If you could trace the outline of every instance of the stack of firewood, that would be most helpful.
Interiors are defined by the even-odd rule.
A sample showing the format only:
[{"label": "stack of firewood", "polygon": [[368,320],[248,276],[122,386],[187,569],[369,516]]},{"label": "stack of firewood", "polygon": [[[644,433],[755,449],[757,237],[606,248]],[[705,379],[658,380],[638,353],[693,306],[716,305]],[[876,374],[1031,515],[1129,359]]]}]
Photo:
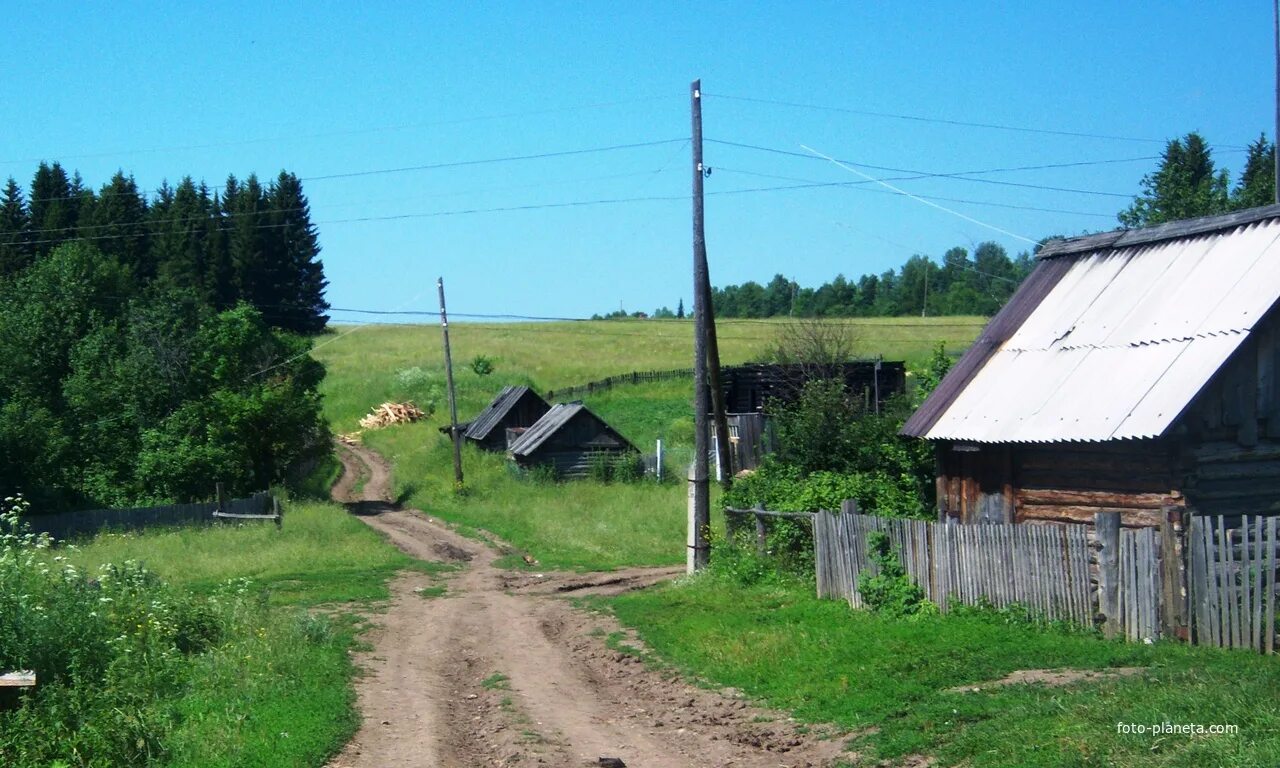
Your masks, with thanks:
[{"label": "stack of firewood", "polygon": [[392,402],[385,402],[372,410],[370,414],[360,420],[361,427],[365,429],[378,429],[394,424],[412,422],[425,417],[425,413],[411,402],[398,403]]}]

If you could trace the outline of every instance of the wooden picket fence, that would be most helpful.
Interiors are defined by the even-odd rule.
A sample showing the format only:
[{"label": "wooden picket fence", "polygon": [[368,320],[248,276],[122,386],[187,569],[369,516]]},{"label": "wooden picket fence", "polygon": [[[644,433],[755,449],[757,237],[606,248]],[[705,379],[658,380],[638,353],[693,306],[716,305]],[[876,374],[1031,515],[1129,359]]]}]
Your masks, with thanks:
[{"label": "wooden picket fence", "polygon": [[953,601],[968,605],[989,604],[1001,608],[1017,603],[1045,618],[1092,627],[1094,619],[1087,526],[969,525],[876,517],[843,510],[839,513],[818,512],[813,519],[818,596],[843,599],[858,608],[864,605],[858,586],[858,575],[864,571],[876,573],[879,568],[869,559],[867,542],[871,533],[879,531],[888,535],[908,575],[921,587],[926,597],[946,612]]},{"label": "wooden picket fence", "polygon": [[1227,528],[1222,517],[1193,517],[1188,535],[1189,565],[1188,569],[1189,616],[1194,625],[1195,643],[1223,647],[1247,648],[1266,653],[1275,652],[1277,585],[1277,548],[1280,544],[1276,517],[1244,516],[1237,527]]}]

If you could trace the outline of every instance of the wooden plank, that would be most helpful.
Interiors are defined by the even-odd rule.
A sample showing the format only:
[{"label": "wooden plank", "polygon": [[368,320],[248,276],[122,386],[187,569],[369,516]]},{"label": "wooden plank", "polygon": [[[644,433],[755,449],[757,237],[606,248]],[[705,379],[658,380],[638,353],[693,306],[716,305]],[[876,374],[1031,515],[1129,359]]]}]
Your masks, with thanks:
[{"label": "wooden plank", "polygon": [[1223,647],[1222,618],[1219,590],[1217,551],[1214,542],[1213,518],[1201,518],[1202,547],[1205,571],[1202,584],[1205,592],[1205,610],[1210,640],[1209,644],[1218,647]]},{"label": "wooden plank", "polygon": [[1276,517],[1267,517],[1267,564],[1265,570],[1266,576],[1264,592],[1266,601],[1264,627],[1265,634],[1264,649],[1269,655],[1275,651],[1275,628],[1276,582],[1276,546],[1278,542]]},{"label": "wooden plank", "polygon": [[19,688],[34,687],[37,681],[35,672],[30,670],[21,670],[0,674],[0,688]]},{"label": "wooden plank", "polygon": [[1095,532],[1100,546],[1098,554],[1101,612],[1104,617],[1104,634],[1109,637],[1115,637],[1121,630],[1119,604],[1119,573],[1120,517],[1118,512],[1098,512],[1095,517]]},{"label": "wooden plank", "polygon": [[1239,592],[1241,608],[1239,622],[1241,626],[1241,638],[1239,647],[1254,647],[1252,643],[1252,603],[1250,571],[1251,556],[1250,547],[1251,542],[1248,517],[1243,520],[1240,528],[1241,536],[1241,551],[1238,560],[1240,567],[1240,579]]},{"label": "wooden plank", "polygon": [[1235,594],[1233,574],[1234,563],[1231,557],[1228,535],[1223,519],[1220,515],[1217,519],[1217,533],[1219,592],[1222,617],[1224,646],[1237,648],[1238,638],[1238,628],[1235,621]]},{"label": "wooden plank", "polygon": [[[1264,584],[1263,573],[1266,566],[1266,561],[1264,552],[1267,543],[1264,537],[1263,517],[1254,517],[1254,542],[1255,550],[1252,556],[1252,571],[1254,582],[1252,593],[1253,597],[1252,626],[1253,630],[1252,647],[1260,653],[1263,649],[1263,594]],[[1247,576],[1251,571],[1246,571]]]}]

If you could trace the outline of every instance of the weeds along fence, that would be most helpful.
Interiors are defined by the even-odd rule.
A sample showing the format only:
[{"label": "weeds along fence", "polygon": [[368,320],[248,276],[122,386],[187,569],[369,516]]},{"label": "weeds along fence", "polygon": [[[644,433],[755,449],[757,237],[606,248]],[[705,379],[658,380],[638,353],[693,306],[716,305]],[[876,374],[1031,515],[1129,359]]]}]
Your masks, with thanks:
[{"label": "weeds along fence", "polygon": [[210,502],[153,506],[147,507],[91,510],[26,516],[22,519],[35,532],[49,534],[52,538],[60,540],[91,536],[104,530],[121,529],[139,529],[160,526],[206,524],[224,520],[273,520],[280,526],[283,516],[278,500],[266,492],[257,492],[246,498]]},{"label": "weeds along fence", "polygon": [[847,500],[839,513],[794,514],[756,510],[726,510],[727,518],[737,522],[754,515],[756,545],[761,554],[766,551],[767,521],[773,518],[805,518],[811,521],[818,596],[866,607],[858,584],[860,573],[879,573],[867,546],[873,532],[887,535],[907,574],[944,613],[953,603],[1002,607],[1018,604],[1046,619],[1102,629],[1106,634],[1140,641],[1162,637],[1177,638],[1197,644],[1275,653],[1277,634],[1276,610],[1280,585],[1280,523],[1276,517],[1209,517],[1168,509],[1161,527],[1121,528],[1119,512],[1098,512],[1092,526],[1079,524],[974,524],[886,518],[859,514],[855,503]]}]

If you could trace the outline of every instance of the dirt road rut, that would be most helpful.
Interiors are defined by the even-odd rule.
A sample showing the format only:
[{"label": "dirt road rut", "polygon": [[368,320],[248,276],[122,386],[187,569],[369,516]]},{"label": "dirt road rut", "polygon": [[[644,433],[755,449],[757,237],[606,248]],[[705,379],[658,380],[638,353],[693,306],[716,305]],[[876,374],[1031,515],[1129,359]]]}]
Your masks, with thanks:
[{"label": "dirt road rut", "polygon": [[398,508],[389,501],[389,470],[380,457],[360,445],[339,447],[345,475],[334,488],[335,498],[405,552],[420,559],[455,563],[459,569],[446,577],[444,595],[431,597],[418,592],[439,579],[420,573],[405,573],[394,580],[388,609],[371,617],[376,627],[367,638],[374,648],[358,660],[365,673],[356,683],[363,723],[353,740],[331,764],[332,768],[454,767],[537,765],[575,767],[601,764],[601,758],[616,758],[632,768],[829,766],[842,755],[841,741],[832,730],[799,728],[782,713],[755,707],[731,694],[688,685],[671,672],[643,662],[644,646],[608,616],[575,608],[564,596],[617,593],[674,577],[679,569],[630,569],[606,573],[523,573],[494,568],[497,548],[462,536],[420,512]]}]

